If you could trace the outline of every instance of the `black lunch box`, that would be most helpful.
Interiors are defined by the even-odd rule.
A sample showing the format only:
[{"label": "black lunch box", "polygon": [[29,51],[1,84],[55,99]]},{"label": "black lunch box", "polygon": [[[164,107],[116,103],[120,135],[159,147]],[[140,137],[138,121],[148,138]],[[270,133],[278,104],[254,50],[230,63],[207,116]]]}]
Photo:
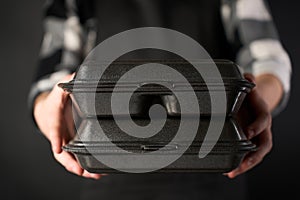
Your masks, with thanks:
[{"label": "black lunch box", "polygon": [[[123,118],[124,121],[133,119],[139,125],[148,124],[148,110],[152,105],[157,103],[161,105],[165,108],[167,115],[167,120],[162,130],[154,136],[144,139],[130,136],[119,129],[112,116],[111,105],[111,95],[119,78],[125,73],[136,66],[155,61],[151,60],[149,61],[123,61],[113,62],[103,74],[100,80],[97,80],[96,73],[101,67],[99,63],[91,63],[81,66],[71,82],[58,84],[66,91],[69,92],[80,124],[75,138],[62,148],[66,151],[73,153],[83,168],[91,172],[98,173],[112,172],[119,173],[121,172],[108,167],[96,159],[94,155],[100,156],[111,155],[117,158],[123,154],[112,148],[109,143],[104,140],[101,134],[105,134],[110,140],[114,144],[129,152],[144,154],[148,152],[155,151],[163,147],[168,146],[167,150],[163,152],[166,155],[178,153],[178,149],[184,147],[185,143],[182,141],[177,141],[176,145],[167,146],[176,133],[180,120],[180,116],[185,114],[180,111],[180,106],[176,98],[171,91],[164,87],[157,85],[135,82],[125,83],[119,88],[119,92],[127,92],[127,87],[134,87],[136,90],[131,97],[130,104],[130,119]],[[223,80],[222,86],[214,77],[208,77],[206,83],[189,62],[183,61],[166,60],[156,62],[169,66],[183,74],[193,87],[193,91],[186,91],[184,85],[168,80],[173,86],[177,87],[179,92],[195,92],[198,100],[201,113],[201,118],[197,134],[194,141],[180,158],[168,166],[157,171],[160,172],[227,172],[237,167],[240,163],[247,152],[254,151],[256,147],[251,141],[247,140],[241,128],[234,118],[247,94],[255,85],[244,79],[239,68],[235,63],[225,60],[214,60]],[[213,85],[213,92],[217,93],[225,88],[227,101],[226,120],[220,138],[206,157],[199,159],[199,150],[202,145],[210,120],[211,113],[210,98],[207,85]],[[210,61],[197,61],[198,66],[202,66],[212,65]],[[91,105],[91,95],[95,91],[95,105]],[[115,113],[121,116],[126,113]],[[102,129],[99,129],[99,124]]]}]

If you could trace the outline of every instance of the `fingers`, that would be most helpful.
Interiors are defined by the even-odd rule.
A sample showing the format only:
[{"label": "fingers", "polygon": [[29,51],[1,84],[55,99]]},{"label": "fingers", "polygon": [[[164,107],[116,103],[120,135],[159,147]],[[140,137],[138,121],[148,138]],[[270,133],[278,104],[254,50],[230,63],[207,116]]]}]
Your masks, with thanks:
[{"label": "fingers", "polygon": [[257,145],[258,146],[258,150],[254,152],[248,154],[242,162],[239,167],[228,173],[227,175],[229,178],[233,178],[249,170],[260,163],[267,154],[271,151],[272,147],[272,134],[270,129],[268,129],[262,133],[258,136],[256,137],[259,137],[258,140],[259,141]]},{"label": "fingers", "polygon": [[[53,128],[50,141],[53,149],[54,156],[58,162],[64,166],[66,170],[75,174],[86,178],[99,179],[102,175],[91,173],[83,169],[82,168],[74,156],[68,152],[62,151],[61,146],[67,143],[70,138],[74,135],[73,130],[74,132],[74,122],[72,116],[72,111],[71,102],[69,101],[68,94],[56,85],[51,92],[50,101],[57,103],[57,108],[59,119],[56,120],[59,128]],[[68,81],[74,78],[75,73],[64,78],[62,81]],[[51,126],[54,127],[56,126]]]},{"label": "fingers", "polygon": [[249,157],[246,157],[240,165],[239,167],[230,172],[226,174],[229,178],[234,178],[239,175],[249,170],[262,161],[260,160],[253,160],[250,155]]},{"label": "fingers", "polygon": [[[253,152],[247,154],[239,166],[239,167],[226,174],[229,178],[233,178],[251,169],[255,166],[259,164],[263,159],[270,151],[272,147],[272,135],[271,131],[272,117],[269,110],[267,105],[258,93],[257,89],[253,89],[247,96],[247,103],[248,107],[246,107],[245,113],[253,115],[254,120],[245,118],[240,120],[252,120],[250,121],[246,121],[244,129],[248,139],[253,141],[257,146],[257,151]],[[253,82],[254,78],[249,75],[245,75],[245,78]]]},{"label": "fingers", "polygon": [[256,90],[253,90],[249,95],[248,99],[253,111],[255,112],[256,117],[254,122],[253,122],[247,127],[246,132],[248,139],[251,139],[259,134],[264,130],[270,127],[271,127],[272,117],[268,109],[268,106],[260,96]]},{"label": "fingers", "polygon": [[84,170],[82,176],[86,178],[99,179],[103,176],[102,174],[98,174],[87,172],[89,171]]},{"label": "fingers", "polygon": [[79,164],[73,156],[67,152],[62,151],[64,152],[58,153],[60,154],[56,153],[53,154],[56,160],[65,167],[68,171],[78,175],[81,176],[83,174],[83,170]]},{"label": "fingers", "polygon": [[[64,114],[68,99],[68,94],[66,93],[60,88],[56,85],[49,94],[45,104],[48,107],[52,106],[51,107],[48,114],[50,119],[48,120],[49,126],[49,133],[48,137],[50,141],[52,147],[52,151],[55,153],[61,153],[62,151],[61,147],[65,138],[62,136],[69,137],[68,135],[67,124],[65,123]],[[71,79],[74,75],[70,75],[66,77],[62,80],[67,80]]]},{"label": "fingers", "polygon": [[[102,175],[90,173],[82,168],[77,161],[73,155],[67,152],[63,151],[61,147],[69,142],[69,141],[74,135],[74,122],[72,116],[72,108],[70,103],[68,94],[56,85],[51,92],[43,93],[39,96],[35,102],[34,115],[38,126],[43,134],[47,137],[51,144],[53,153],[55,159],[69,171],[80,176],[88,178],[99,179]],[[73,78],[74,74],[68,76],[61,81],[68,81]]]},{"label": "fingers", "polygon": [[67,102],[66,102],[64,114],[64,119],[66,124],[66,128],[69,134],[69,138],[66,138],[69,140],[75,137],[76,133],[75,123],[74,121],[72,107],[72,103],[70,99],[70,97]]},{"label": "fingers", "polygon": [[253,123],[248,126],[247,131],[248,139],[252,139],[253,138],[271,126],[271,122],[272,120],[271,115],[267,112],[262,112]]},{"label": "fingers", "polygon": [[255,83],[255,79],[254,75],[249,73],[245,73],[244,75],[245,79],[246,79],[251,82],[254,83]]},{"label": "fingers", "polygon": [[54,153],[58,154],[62,152],[61,145],[62,147],[62,140],[60,132],[60,130],[54,128],[50,131],[49,136],[49,140],[51,144],[52,150]]},{"label": "fingers", "polygon": [[62,165],[64,166],[66,170],[80,176],[87,178],[97,179],[101,178],[101,174],[97,174],[91,173],[83,169],[82,168],[74,157],[74,156],[67,152],[63,152],[58,154],[54,152],[54,156],[57,161]]},{"label": "fingers", "polygon": [[65,126],[63,117],[65,101],[66,97],[63,96],[66,95],[62,93],[55,88],[54,88],[49,95],[49,97],[47,100],[46,104],[47,106],[51,106],[51,108],[47,114],[49,115],[48,124],[49,128],[48,129],[49,133],[48,134],[46,133],[51,144],[53,152],[57,153],[61,153],[62,152],[61,148],[63,140],[63,136],[68,134],[63,132],[67,131]]}]

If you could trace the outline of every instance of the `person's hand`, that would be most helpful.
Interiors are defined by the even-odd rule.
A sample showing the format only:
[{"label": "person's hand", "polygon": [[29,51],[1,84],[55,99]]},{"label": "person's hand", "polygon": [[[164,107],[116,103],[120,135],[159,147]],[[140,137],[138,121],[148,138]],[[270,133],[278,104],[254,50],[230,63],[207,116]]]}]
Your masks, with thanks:
[{"label": "person's hand", "polygon": [[[35,102],[34,109],[34,117],[39,128],[49,141],[51,143],[53,154],[56,160],[60,163],[69,171],[82,177],[98,179],[102,176],[100,174],[96,174],[90,173],[82,168],[79,164],[74,156],[68,152],[62,151],[61,147],[69,142],[75,135],[74,124],[72,116],[71,104],[70,100],[69,95],[56,85],[51,92],[43,93],[37,97]],[[73,76],[71,74],[61,81],[66,81],[71,80]]]},{"label": "person's hand", "polygon": [[[255,143],[257,147],[256,151],[248,153],[243,160],[239,167],[230,172],[226,174],[229,178],[233,178],[249,170],[260,163],[267,154],[271,151],[272,147],[272,134],[271,130],[272,118],[267,104],[260,94],[256,87],[248,94],[238,114],[237,119],[241,125],[248,139]],[[252,82],[255,82],[254,77],[248,74],[244,77]]]}]

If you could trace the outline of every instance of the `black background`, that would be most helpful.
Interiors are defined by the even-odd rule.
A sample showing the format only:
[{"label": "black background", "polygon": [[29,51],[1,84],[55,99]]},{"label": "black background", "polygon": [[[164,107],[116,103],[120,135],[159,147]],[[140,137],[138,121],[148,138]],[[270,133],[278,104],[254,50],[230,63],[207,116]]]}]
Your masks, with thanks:
[{"label": "black background", "polygon": [[[50,149],[50,145],[44,137],[36,133],[30,119],[27,107],[27,97],[31,81],[36,65],[38,53],[42,37],[42,26],[41,21],[43,0],[22,1],[11,0],[1,1],[0,8],[0,59],[1,63],[0,92],[0,126],[1,133],[0,138],[0,197],[7,196],[7,199],[78,199],[81,184],[84,179],[69,173],[53,159]],[[290,54],[293,63],[292,91],[288,106],[280,115],[273,120],[274,147],[272,151],[260,165],[248,172],[250,184],[250,199],[260,199],[276,197],[292,198],[297,196],[300,185],[298,181],[300,167],[299,162],[300,145],[299,141],[300,137],[299,133],[300,123],[298,116],[300,97],[299,82],[300,48],[299,41],[300,31],[300,13],[299,9],[300,3],[296,0],[270,0],[271,10],[283,44]]]}]

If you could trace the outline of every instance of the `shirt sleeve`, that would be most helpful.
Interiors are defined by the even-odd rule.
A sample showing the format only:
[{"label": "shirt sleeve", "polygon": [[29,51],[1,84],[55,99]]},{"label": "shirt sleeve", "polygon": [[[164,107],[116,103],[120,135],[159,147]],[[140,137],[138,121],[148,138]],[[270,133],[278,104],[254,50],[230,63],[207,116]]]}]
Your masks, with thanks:
[{"label": "shirt sleeve", "polygon": [[94,44],[95,40],[95,22],[93,16],[93,6],[91,0],[54,0],[50,1],[46,1],[44,6],[43,27],[43,36],[36,71],[33,77],[32,85],[29,92],[28,99],[28,105],[32,114],[34,101],[39,94],[43,92],[49,91],[65,76],[74,72],[80,64],[85,55],[88,53]]},{"label": "shirt sleeve", "polygon": [[221,13],[227,37],[230,43],[239,46],[237,53],[236,60],[237,64],[241,67],[244,72],[251,73],[255,76],[263,74],[271,74],[278,78],[281,82],[284,90],[284,94],[279,104],[272,114],[275,116],[283,110],[288,102],[290,90],[290,82],[292,70],[290,57],[280,41],[279,36],[272,18],[270,10],[266,1],[262,0],[222,0]]}]

